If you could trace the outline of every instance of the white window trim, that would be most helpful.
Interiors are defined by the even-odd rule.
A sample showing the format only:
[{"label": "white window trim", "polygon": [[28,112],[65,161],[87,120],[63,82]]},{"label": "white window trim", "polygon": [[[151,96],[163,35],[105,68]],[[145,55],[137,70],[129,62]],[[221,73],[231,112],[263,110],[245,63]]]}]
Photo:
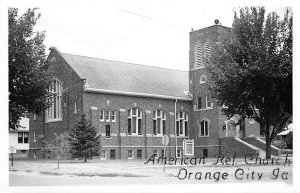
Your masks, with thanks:
[{"label": "white window trim", "polygon": [[[100,155],[100,159],[102,160],[106,160],[107,158],[107,150],[101,150]],[[102,158],[102,154],[103,156],[102,151],[104,151],[104,158]]]},{"label": "white window trim", "polygon": [[[199,128],[198,132],[198,136],[199,138],[204,137],[209,137],[210,131],[209,127],[210,129],[210,120],[206,118],[204,119],[203,119],[199,122],[198,123],[198,130]],[[202,121],[206,121],[207,123],[207,128],[204,128],[204,135],[201,135],[201,123]],[[206,135],[205,136],[205,131],[206,129],[208,134]]]},{"label": "white window trim", "polygon": [[206,109],[213,109],[213,102],[211,100],[210,103],[211,104],[210,107],[208,107],[208,96],[206,96]]},{"label": "white window trim", "polygon": [[112,138],[112,134],[111,127],[109,124],[110,133],[109,138],[106,134],[106,126],[108,125],[105,125],[105,139],[111,139]]},{"label": "white window trim", "polygon": [[[51,101],[54,100],[54,97],[57,97],[58,94],[58,99],[60,100],[56,100],[56,104],[53,103],[52,106],[45,110],[45,123],[55,122],[62,121],[63,116],[62,113],[62,94],[63,86],[62,82],[56,79],[53,79],[52,85],[51,92],[54,93],[54,82],[57,87],[55,87],[56,91],[56,95],[51,97],[50,98]],[[50,117],[53,116],[54,112],[54,105],[57,106],[57,112],[58,116],[59,117],[55,118]],[[57,85],[58,82],[58,87]],[[51,111],[51,113],[49,112]],[[50,113],[50,116],[49,114]]]},{"label": "white window trim", "polygon": [[[130,150],[128,150],[128,159],[134,159],[134,150],[130,149]],[[131,151],[131,155],[133,156],[129,157],[129,152],[130,151]]]},{"label": "white window trim", "polygon": [[[114,110],[112,111],[111,112],[111,122],[116,122],[116,111]],[[114,117],[114,119],[112,118]],[[114,113],[114,116],[113,115]]]},{"label": "white window trim", "polygon": [[[104,112],[104,110],[101,110],[99,115],[100,121],[100,122],[104,122],[105,117]],[[101,120],[101,113],[103,115]]]},{"label": "white window trim", "polygon": [[[186,121],[188,126],[188,114],[183,111],[179,111],[178,113],[177,111],[176,118],[176,122],[175,129],[176,127],[175,131],[177,132],[177,121],[180,123],[180,120],[183,120],[183,123],[182,134],[178,133],[180,134],[177,136],[182,137],[186,137],[185,132],[185,123]],[[183,115],[181,119],[180,116],[180,112],[182,112],[182,116]],[[179,125],[179,133],[180,131],[180,124]],[[177,133],[174,134],[177,135]],[[188,132],[188,127],[187,130]],[[185,118],[186,116],[186,120]]]},{"label": "white window trim", "polygon": [[[156,135],[158,136],[162,136],[163,134],[163,124],[164,120],[166,125],[166,113],[162,110],[159,109],[159,110],[154,111],[154,115],[155,115],[153,118],[153,120],[156,120],[156,126],[157,126],[157,122],[158,120],[156,119],[160,119],[160,133],[157,132],[158,128],[156,127]],[[160,116],[157,115],[157,111],[160,111]],[[164,117],[163,115],[164,113]]]},{"label": "white window trim", "polygon": [[[177,158],[182,158],[182,150],[178,149],[177,148],[176,157]],[[180,156],[178,156],[178,150],[180,153],[179,152]]]},{"label": "white window trim", "polygon": [[[192,139],[186,139],[188,140],[183,140],[183,145],[184,155],[189,156],[193,156],[194,154],[194,140]],[[192,153],[190,154],[187,153],[187,147],[186,149],[187,144],[191,144],[192,146]]]},{"label": "white window trim", "polygon": [[[105,122],[110,122],[111,118],[110,115],[111,117],[111,111],[109,110],[105,110]],[[107,115],[108,112],[108,116]],[[108,119],[106,118],[108,117]]]},{"label": "white window trim", "polygon": [[[143,117],[142,113],[143,113],[140,109],[136,108],[131,108],[130,111],[130,117],[128,117],[128,119],[130,118],[131,120],[131,135],[141,135],[143,134],[139,134],[138,131],[138,120],[141,120],[141,128],[142,126],[142,115]],[[133,117],[136,117],[136,123],[135,121],[136,127],[136,131],[134,134],[133,129]],[[135,109],[136,109],[136,114],[134,115],[132,114],[132,110]],[[140,111],[140,116],[138,116],[138,115]],[[142,128],[141,129],[142,131]]]}]

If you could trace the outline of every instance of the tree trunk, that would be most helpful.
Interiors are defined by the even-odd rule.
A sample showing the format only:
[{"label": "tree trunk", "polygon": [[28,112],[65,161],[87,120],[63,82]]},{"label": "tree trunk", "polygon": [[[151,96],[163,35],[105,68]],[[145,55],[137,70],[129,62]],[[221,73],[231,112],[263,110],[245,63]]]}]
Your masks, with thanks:
[{"label": "tree trunk", "polygon": [[266,152],[266,159],[271,159],[271,143],[270,130],[269,125],[266,125],[265,130],[265,134],[266,146],[266,150],[265,148]]},{"label": "tree trunk", "polygon": [[86,156],[84,156],[84,162],[87,162]]},{"label": "tree trunk", "polygon": [[58,170],[59,168],[59,157],[57,160],[58,166]]}]

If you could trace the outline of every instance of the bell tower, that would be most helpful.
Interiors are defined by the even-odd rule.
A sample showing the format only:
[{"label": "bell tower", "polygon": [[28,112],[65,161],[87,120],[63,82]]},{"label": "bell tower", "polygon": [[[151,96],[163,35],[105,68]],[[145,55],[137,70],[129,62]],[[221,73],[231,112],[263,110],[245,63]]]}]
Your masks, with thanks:
[{"label": "bell tower", "polygon": [[232,29],[230,28],[219,25],[219,20],[215,19],[215,24],[209,27],[190,32],[190,39],[189,62],[189,91],[193,97],[193,106],[194,110],[198,110],[206,108],[213,108],[210,98],[207,91],[207,81],[209,78],[209,74],[207,73],[206,66],[209,65],[206,60],[208,58],[211,56],[212,45],[221,40],[221,38],[228,36],[228,32]]}]

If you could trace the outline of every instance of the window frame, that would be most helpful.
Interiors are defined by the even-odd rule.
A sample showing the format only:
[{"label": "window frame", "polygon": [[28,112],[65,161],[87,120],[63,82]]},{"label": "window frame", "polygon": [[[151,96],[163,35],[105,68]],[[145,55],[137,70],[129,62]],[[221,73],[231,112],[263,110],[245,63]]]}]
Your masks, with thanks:
[{"label": "window frame", "polygon": [[[183,140],[183,145],[184,149],[183,147],[184,151],[184,155],[189,156],[194,156],[194,140],[193,139],[189,139],[187,140]],[[187,146],[190,145],[192,145],[192,148],[191,146],[192,153],[187,153],[187,148],[188,150]]]},{"label": "window frame", "polygon": [[[202,108],[202,97],[197,97],[197,110],[203,109]],[[200,104],[200,105],[199,106],[199,104]]]},{"label": "window frame", "polygon": [[[181,149],[177,149],[176,156],[176,158],[182,158],[182,150]],[[178,157],[178,155],[179,155],[179,156]]]},{"label": "window frame", "polygon": [[[18,132],[18,144],[29,144],[29,132],[22,132]],[[25,133],[27,134],[27,137],[25,137]],[[21,138],[21,143],[20,141]],[[21,137],[20,135],[21,133]]]},{"label": "window frame", "polygon": [[[105,138],[107,139],[111,139],[111,125],[105,125]],[[109,136],[107,135],[108,131],[107,133],[107,128],[109,128]]]},{"label": "window frame", "polygon": [[[110,149],[110,160],[115,160],[116,158],[116,150],[114,149]],[[114,155],[114,157],[111,156]],[[112,153],[113,152],[115,153]]]},{"label": "window frame", "polygon": [[[100,152],[100,159],[102,160],[106,160],[107,158],[107,150],[102,150]],[[104,159],[102,156],[102,155],[104,155]],[[102,152],[104,151],[104,154]]]},{"label": "window frame", "polygon": [[[110,122],[111,118],[110,115],[111,117],[111,111],[109,110],[105,110],[105,116],[104,114],[105,119],[104,117],[105,121],[106,122]],[[107,113],[108,113],[108,114],[107,115]]]},{"label": "window frame", "polygon": [[[52,85],[50,89],[49,87],[49,90],[51,93],[50,99],[47,100],[50,100],[52,104],[51,105],[48,109],[45,110],[45,122],[48,123],[53,122],[62,121],[63,117],[62,104],[62,98],[63,86],[62,82],[57,79],[54,78],[52,81]],[[55,115],[55,119],[54,117]]]},{"label": "window frame", "polygon": [[[212,102],[210,97],[208,96],[205,97],[206,101],[206,109],[213,109],[213,102]],[[210,106],[207,105],[210,104]]]},{"label": "window frame", "polygon": [[100,110],[99,119],[100,117],[100,122],[104,122],[105,117],[104,116],[104,110]]},{"label": "window frame", "polygon": [[110,114],[111,116],[111,122],[116,122],[116,111],[115,110],[111,110]]},{"label": "window frame", "polygon": [[[188,114],[183,111],[180,111],[176,113],[176,131],[175,135],[179,136],[183,136],[188,137]],[[179,134],[178,132],[179,130]],[[181,132],[182,130],[182,134]]]},{"label": "window frame", "polygon": [[[165,135],[166,133],[166,120],[167,115],[165,111],[159,109],[154,111],[153,112],[153,134],[159,136]],[[157,131],[159,130],[160,132]]]},{"label": "window frame", "polygon": [[[199,125],[198,126],[199,130],[198,133],[198,137],[209,137],[209,130],[210,124],[210,120],[209,120],[205,118],[206,119],[203,119],[201,120]],[[204,124],[203,133],[205,135],[202,135],[202,122],[204,123],[203,126]],[[205,123],[207,123],[207,126],[205,126]],[[207,135],[205,134],[206,132],[207,134]]]},{"label": "window frame", "polygon": [[[128,157],[128,159],[134,159],[134,150],[130,149],[129,149],[127,153]],[[131,157],[128,155],[130,155],[129,151],[131,151]]]},{"label": "window frame", "polygon": [[[142,124],[143,116],[143,112],[139,109],[135,107],[128,110],[128,129],[127,131],[128,135],[142,135],[142,130],[143,126]],[[135,128],[135,132],[133,132],[133,128]],[[130,126],[129,123],[129,119],[130,121]],[[132,113],[135,112],[134,114]]]},{"label": "window frame", "polygon": [[[137,159],[142,159],[143,155],[142,153],[142,149],[137,149]],[[139,151],[140,153],[140,158],[139,155]]]}]

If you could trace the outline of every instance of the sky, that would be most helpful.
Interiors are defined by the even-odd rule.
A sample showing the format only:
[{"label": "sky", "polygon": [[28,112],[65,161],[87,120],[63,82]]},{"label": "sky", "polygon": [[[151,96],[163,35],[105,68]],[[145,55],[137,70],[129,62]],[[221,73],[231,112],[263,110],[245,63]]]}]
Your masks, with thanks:
[{"label": "sky", "polygon": [[[195,30],[213,25],[215,19],[219,19],[222,25],[231,27],[233,19],[233,12],[236,6],[244,6],[237,4],[219,1],[214,1],[204,4],[205,1],[193,0],[147,0],[105,1],[101,0],[73,1],[41,0],[37,1],[29,0],[9,0],[7,6],[14,7],[18,7],[21,13],[29,8],[38,7],[41,17],[36,26],[36,30],[46,32],[45,44],[48,48],[52,46],[57,47],[60,52],[106,59],[176,69],[188,71],[189,57],[189,33],[192,27]],[[286,11],[286,6],[276,7],[267,8],[267,11],[276,11],[281,14]]]}]

